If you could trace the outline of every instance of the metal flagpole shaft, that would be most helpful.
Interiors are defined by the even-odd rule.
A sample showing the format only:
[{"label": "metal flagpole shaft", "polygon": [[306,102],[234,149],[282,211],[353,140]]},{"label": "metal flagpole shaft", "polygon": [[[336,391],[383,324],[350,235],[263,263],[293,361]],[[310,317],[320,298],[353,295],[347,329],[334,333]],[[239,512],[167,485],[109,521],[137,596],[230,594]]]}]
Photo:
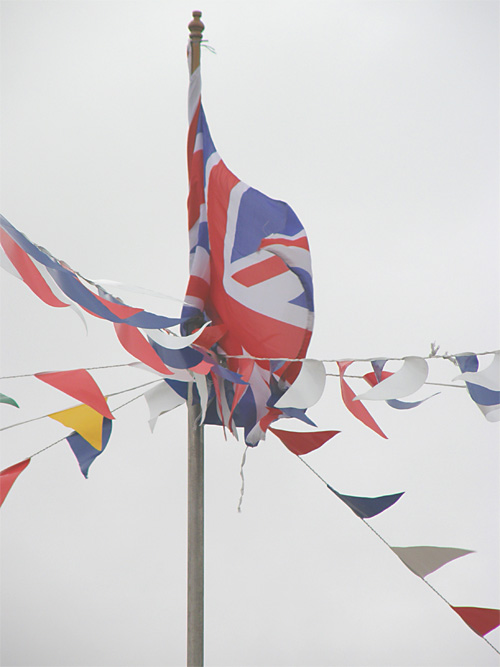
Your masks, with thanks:
[{"label": "metal flagpole shaft", "polygon": [[[193,403],[194,385],[189,383],[187,407],[188,411],[188,539],[187,552],[187,663],[187,667],[202,667],[204,659],[204,442],[203,425],[199,424],[201,413],[200,405]],[[200,44],[204,27],[200,19],[201,11],[193,11],[193,19],[189,25],[191,48],[191,74],[200,64]]]}]

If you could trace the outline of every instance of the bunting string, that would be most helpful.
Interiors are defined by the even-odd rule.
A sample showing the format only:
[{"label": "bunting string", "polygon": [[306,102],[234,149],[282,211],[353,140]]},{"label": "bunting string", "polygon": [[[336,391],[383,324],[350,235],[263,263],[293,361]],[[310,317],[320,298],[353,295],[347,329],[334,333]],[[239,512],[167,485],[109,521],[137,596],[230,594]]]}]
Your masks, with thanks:
[{"label": "bunting string", "polygon": [[[36,456],[39,455],[63,441],[67,439],[67,435],[40,450],[29,456],[30,460],[31,459]],[[122,404],[114,409],[114,411],[118,410],[128,405],[138,399],[144,396],[145,392],[139,394],[131,399]],[[133,389],[125,390],[126,391],[130,391]]]},{"label": "bunting string", "polygon": [[[108,397],[111,397],[123,394],[137,389],[156,384],[160,384],[163,380],[155,380],[130,388],[126,389],[116,392],[108,394],[107,393]],[[51,415],[47,414],[27,420],[13,424],[0,428],[0,432],[3,431],[32,422],[44,419]],[[121,407],[127,404],[123,404]],[[114,408],[115,410],[120,408]]]},{"label": "bunting string", "polygon": [[[272,361],[297,362],[297,358],[273,357],[255,357],[248,355],[218,355],[221,357],[229,359],[249,359],[253,361]],[[427,360],[434,359],[445,359],[450,361],[454,361],[455,357],[464,353],[450,354],[447,353],[443,355],[432,354],[420,357]],[[128,367],[131,363],[115,364],[85,367],[85,370],[100,370],[114,368]],[[0,380],[14,379],[28,377],[32,377],[36,373],[28,373],[6,376],[0,376]],[[467,354],[478,356],[483,356],[500,353],[500,349],[481,352],[468,352]],[[348,360],[346,359],[322,359],[308,358],[308,360],[317,361],[324,363],[336,363]],[[378,357],[362,358],[353,358],[347,359],[352,362],[371,362],[382,358]],[[404,361],[406,357],[383,357],[384,361]],[[443,384],[426,382],[425,384],[435,384],[438,386],[452,386],[456,387],[460,385]],[[344,374],[346,377],[363,379],[363,376],[351,375]],[[339,374],[333,373],[327,373],[328,376],[334,376],[338,378]]]},{"label": "bunting string", "polygon": [[[354,512],[360,519],[364,525],[368,527],[377,538],[382,542],[394,553],[393,548],[375,528],[362,517],[358,513]],[[330,491],[332,488],[320,474],[308,463],[300,456],[296,456],[315,476],[325,484]],[[454,608],[452,604],[433,586],[429,583],[425,577],[418,575],[421,580],[440,598],[451,608]],[[484,635],[478,634],[496,653],[500,655],[500,652]]]}]

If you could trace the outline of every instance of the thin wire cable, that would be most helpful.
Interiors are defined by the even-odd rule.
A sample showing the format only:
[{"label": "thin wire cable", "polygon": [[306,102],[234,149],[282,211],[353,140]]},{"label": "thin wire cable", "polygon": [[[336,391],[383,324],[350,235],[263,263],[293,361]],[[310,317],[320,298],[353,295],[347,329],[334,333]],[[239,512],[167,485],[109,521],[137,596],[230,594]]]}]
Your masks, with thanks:
[{"label": "thin wire cable", "polygon": [[[438,386],[458,388],[463,389],[467,389],[466,385],[450,384],[445,383],[429,382],[425,381],[424,384],[427,385]],[[356,375],[350,375],[344,374],[343,377],[353,379],[364,379],[364,376]],[[340,377],[340,374],[336,373],[326,373],[326,376],[336,377]]]},{"label": "thin wire cable", "polygon": [[[38,455],[67,439],[68,435],[66,435],[53,443],[38,451],[33,454],[29,457],[30,459]],[[115,411],[120,409],[131,403],[136,400],[144,396],[145,392],[144,392],[115,408],[114,409]]]},{"label": "thin wire cable", "polygon": [[[124,364],[105,365],[103,366],[87,367],[83,370],[91,371],[89,370],[97,370],[130,366],[130,363],[122,363]],[[23,374],[8,376],[4,376],[0,377],[0,380],[11,379],[23,378],[28,377],[33,377],[36,373],[30,373],[28,374]],[[63,371],[50,371],[53,372],[65,372]]]},{"label": "thin wire cable", "polygon": [[[404,361],[406,357],[384,357],[376,356],[371,358],[337,359],[322,359],[308,358],[308,359],[325,363],[336,363],[341,361],[362,362],[370,362],[382,358],[386,361]],[[229,359],[248,359],[256,361],[289,361],[291,362],[304,361],[304,359],[277,357],[257,357],[246,355],[219,355]],[[447,354],[441,355],[433,354],[419,358],[426,359],[442,359],[453,360],[455,357],[465,353]],[[130,366],[130,363],[118,364],[88,367],[84,370],[97,370]],[[35,373],[23,374],[7,376],[0,376],[0,380],[13,379],[35,376]],[[482,352],[472,352],[466,354],[472,354],[476,356],[482,356],[500,353],[500,349]],[[457,386],[455,385],[441,385],[438,383],[426,383],[429,384],[435,384],[439,386]],[[344,377],[358,377],[356,376],[346,376]],[[55,372],[64,372],[62,371],[52,371]],[[335,374],[326,374],[329,375],[337,375]]]},{"label": "thin wire cable", "polygon": [[[150,382],[139,385],[128,389],[122,390],[118,392],[107,394],[109,398],[110,397],[120,395],[124,393],[155,384],[157,384],[163,380],[155,380]],[[36,421],[49,417],[51,413],[50,414],[44,415],[7,426],[0,428],[0,432],[5,431],[14,427],[24,425],[28,423]],[[119,408],[114,408],[115,410]]]},{"label": "thin wire cable", "polygon": [[[393,551],[391,546],[367,521],[356,514],[356,515],[362,522],[366,526],[392,551]],[[449,601],[437,590],[423,577],[417,575],[424,583],[452,609],[454,608]],[[331,490],[331,488],[324,478],[305,461],[301,456],[297,456],[304,465]],[[500,655],[500,651],[483,635],[479,635],[496,653]]]}]

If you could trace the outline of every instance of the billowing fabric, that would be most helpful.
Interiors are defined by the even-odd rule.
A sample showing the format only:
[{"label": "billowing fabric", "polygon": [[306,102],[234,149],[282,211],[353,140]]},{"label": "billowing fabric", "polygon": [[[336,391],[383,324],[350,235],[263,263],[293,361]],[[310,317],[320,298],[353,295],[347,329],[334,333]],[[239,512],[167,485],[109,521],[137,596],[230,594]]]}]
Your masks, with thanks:
[{"label": "billowing fabric", "polygon": [[244,355],[244,359],[227,359],[229,369],[239,373],[248,384],[235,387],[213,375],[212,410],[208,409],[206,423],[211,419],[234,430],[234,425],[244,426],[246,444],[255,445],[262,439],[269,424],[287,413],[273,406],[298,375],[301,363],[285,362],[253,361],[250,357],[301,359],[305,357],[313,326],[313,292],[309,246],[304,228],[288,204],[270,198],[240,181],[223,163],[212,141],[201,102],[201,81],[199,68],[191,76],[189,98],[188,168],[190,186],[188,204],[190,247],[190,276],[182,315],[191,319],[185,329],[186,334],[208,320],[217,326],[223,326],[224,333],[213,349],[222,355]]},{"label": "billowing fabric", "polygon": [[[161,316],[105,298],[100,294],[96,294],[83,284],[80,276],[63,262],[55,258],[46,250],[34,244],[0,214],[0,243],[11,266],[11,270],[22,279],[35,294],[46,303],[54,307],[67,307],[72,304],[76,304],[92,315],[117,323],[125,323],[134,327],[153,328],[170,327],[180,323],[180,319]],[[90,285],[91,281],[85,281]]]}]

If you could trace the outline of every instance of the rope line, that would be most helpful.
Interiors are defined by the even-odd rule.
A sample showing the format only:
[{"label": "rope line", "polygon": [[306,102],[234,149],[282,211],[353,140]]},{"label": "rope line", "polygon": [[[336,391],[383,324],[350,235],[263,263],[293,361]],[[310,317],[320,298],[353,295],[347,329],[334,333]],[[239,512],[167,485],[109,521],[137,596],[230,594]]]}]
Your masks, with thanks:
[{"label": "rope line", "polygon": [[[425,381],[423,385],[427,385],[438,386],[465,389],[467,388],[465,384],[453,384],[433,382],[429,382]],[[364,379],[364,376],[356,375],[352,375],[344,374],[343,377],[351,379]],[[340,377],[340,374],[336,373],[326,373],[326,377]]]},{"label": "rope line", "polygon": [[[324,363],[335,363],[343,361],[360,362],[370,362],[376,360],[382,359],[386,361],[404,361],[406,357],[392,357],[374,356],[376,357],[364,358],[324,359],[306,358],[310,360],[318,361]],[[289,358],[281,357],[259,357],[247,355],[218,355],[224,358],[233,359],[248,359],[256,361],[287,361],[294,362],[307,360],[306,359]],[[477,356],[482,356],[500,353],[500,349],[489,351],[439,355],[435,354],[431,354],[420,358],[428,360],[431,359],[441,359],[452,360],[457,356],[464,354],[473,354]],[[107,365],[87,367],[83,370],[97,370],[130,366],[130,363],[123,363],[119,364]],[[0,380],[14,379],[28,377],[33,377],[36,373],[23,374],[7,376],[0,376]],[[439,386],[457,386],[455,385],[439,385],[439,383],[433,383]],[[345,377],[361,377],[359,376],[350,376],[346,375]],[[326,375],[338,376],[335,373]],[[63,371],[51,371],[54,372],[65,372]]]},{"label": "rope line", "polygon": [[[362,522],[366,526],[394,553],[390,545],[367,521],[356,514],[356,515]],[[451,608],[453,608],[450,602],[437,590],[423,577],[417,575],[427,586]],[[304,465],[329,488],[331,488],[324,478],[305,461],[301,456],[297,456]],[[500,655],[500,652],[485,636],[479,635],[496,653]]]},{"label": "rope line", "polygon": [[[130,388],[116,392],[108,394],[109,397],[120,395],[124,393],[155,384],[164,381],[162,380],[155,380],[150,382],[146,383]],[[49,417],[51,413],[30,419],[24,421],[0,428],[0,432],[19,426],[24,425],[28,423],[40,420]],[[143,395],[147,392],[145,392],[140,395]],[[114,408],[115,410],[120,408]]]},{"label": "rope line", "polygon": [[[67,439],[68,435],[63,437],[42,449],[36,452],[29,457],[30,459],[38,455]],[[113,410],[117,410],[122,408],[143,396],[145,392],[142,393],[124,403]]]}]

